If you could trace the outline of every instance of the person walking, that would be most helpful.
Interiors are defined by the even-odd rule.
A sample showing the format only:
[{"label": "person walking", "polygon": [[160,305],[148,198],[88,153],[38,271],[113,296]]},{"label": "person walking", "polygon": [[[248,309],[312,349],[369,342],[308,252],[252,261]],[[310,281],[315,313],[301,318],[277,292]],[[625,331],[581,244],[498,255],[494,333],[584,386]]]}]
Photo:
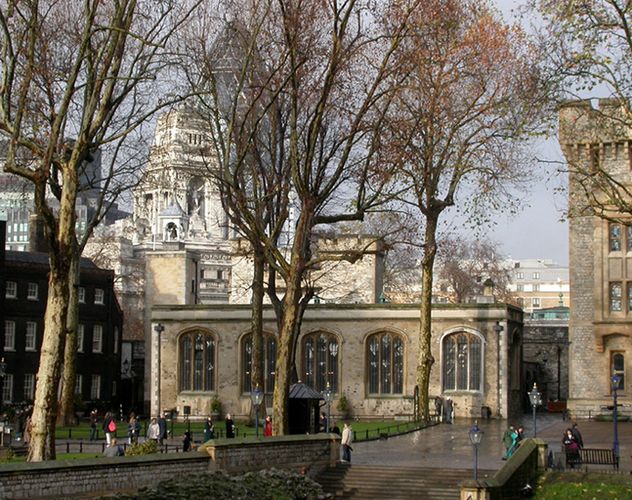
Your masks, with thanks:
[{"label": "person walking", "polygon": [[443,400],[443,423],[453,424],[453,415],[454,407],[452,399],[448,397]]},{"label": "person walking", "polygon": [[128,426],[128,444],[135,444],[138,442],[138,438],[140,431],[140,423],[136,417],[134,412],[132,412],[129,417]]},{"label": "person walking", "polygon": [[321,412],[320,416],[319,427],[319,432],[326,432],[327,430],[327,417],[325,413]]},{"label": "person walking", "polygon": [[96,408],[95,408],[91,411],[90,416],[90,436],[88,440],[93,441],[97,439],[97,429],[98,413]]},{"label": "person walking", "polygon": [[158,444],[160,437],[160,427],[156,418],[154,417],[151,421],[150,425],[148,426],[147,433],[147,438],[154,441]]},{"label": "person walking", "polygon": [[342,462],[351,462],[351,453],[352,449],[351,445],[353,438],[352,429],[350,425],[345,422],[343,426],[342,434],[341,438],[342,454]]},{"label": "person walking", "polygon": [[105,435],[106,440],[106,444],[109,446],[111,442],[112,438],[116,436],[117,427],[115,418],[111,412],[107,412],[104,419],[103,428]]},{"label": "person walking", "polygon": [[575,439],[571,428],[567,428],[565,432],[562,439],[562,445],[565,452],[566,458],[566,464],[572,469],[581,464],[581,460],[579,451],[580,449],[579,445]]},{"label": "person walking", "polygon": [[206,442],[210,440],[214,439],[214,424],[211,416],[208,416],[205,422],[204,427],[204,441]]},{"label": "person walking", "polygon": [[572,425],[571,429],[573,437],[575,440],[577,444],[579,449],[583,449],[584,447],[583,439],[576,422],[575,421]]},{"label": "person walking", "polygon": [[264,427],[264,431],[263,433],[264,437],[271,437],[272,435],[272,423],[271,418],[268,414],[265,418]]},{"label": "person walking", "polygon": [[191,450],[192,439],[191,434],[189,431],[185,431],[183,441],[183,452],[187,452]]},{"label": "person walking", "polygon": [[235,436],[235,426],[230,414],[227,414],[225,419],[226,433],[226,437],[229,438],[234,438]]},{"label": "person walking", "polygon": [[502,440],[503,445],[505,449],[505,452],[502,458],[503,460],[507,460],[513,452],[512,448],[514,443],[514,435],[516,434],[515,430],[513,426],[509,426],[503,435]]},{"label": "person walking", "polygon": [[167,438],[168,434],[167,433],[167,426],[165,418],[161,415],[158,419],[158,423],[160,431],[159,436],[159,443],[162,447],[163,443],[163,440]]}]

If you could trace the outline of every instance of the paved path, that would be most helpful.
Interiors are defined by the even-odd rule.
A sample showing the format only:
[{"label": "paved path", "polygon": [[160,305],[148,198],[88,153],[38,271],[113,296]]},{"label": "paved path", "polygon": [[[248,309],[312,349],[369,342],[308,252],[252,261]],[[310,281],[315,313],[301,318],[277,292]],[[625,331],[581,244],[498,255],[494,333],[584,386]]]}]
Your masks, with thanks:
[{"label": "paved path", "polygon": [[[468,432],[474,421],[467,419],[457,419],[454,424],[443,424],[405,435],[378,441],[358,442],[353,445],[352,463],[430,467],[471,468],[473,463],[473,448],[469,441]],[[531,417],[525,414],[524,418],[509,422],[505,420],[478,420],[479,426],[484,432],[483,440],[479,448],[479,468],[484,469],[499,469],[504,463],[501,458],[504,450],[502,443],[502,435],[509,424],[525,426],[525,437],[533,437],[533,426]],[[613,444],[613,423],[579,420],[578,426],[582,434],[585,447],[611,449]],[[572,423],[564,420],[557,414],[546,414],[537,416],[537,425],[538,437],[545,440],[549,445],[549,449],[555,452],[561,450],[561,439],[564,431]],[[619,422],[619,431],[621,470],[632,471],[632,422]]]}]

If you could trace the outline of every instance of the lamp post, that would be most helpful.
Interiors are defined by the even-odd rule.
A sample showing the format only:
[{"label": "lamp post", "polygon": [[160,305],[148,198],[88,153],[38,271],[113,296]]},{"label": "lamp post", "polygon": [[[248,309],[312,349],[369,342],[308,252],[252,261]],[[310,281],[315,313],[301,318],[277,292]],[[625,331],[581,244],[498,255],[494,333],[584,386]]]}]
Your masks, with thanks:
[{"label": "lamp post", "polygon": [[160,323],[159,323],[154,326],[154,330],[157,336],[157,370],[158,368],[157,385],[158,390],[157,393],[157,403],[156,414],[159,416],[161,413],[161,356],[161,335],[164,330],[164,326]]},{"label": "lamp post", "polygon": [[483,432],[478,426],[477,421],[475,421],[474,426],[470,429],[468,433],[470,441],[473,446],[474,450],[474,467],[473,476],[475,481],[477,481],[478,461],[478,447],[482,441]]},{"label": "lamp post", "polygon": [[330,410],[331,404],[333,397],[333,393],[330,386],[329,382],[327,382],[326,388],[323,392],[323,396],[327,404],[327,413],[326,432],[329,433],[330,425]]},{"label": "lamp post", "polygon": [[4,357],[2,357],[0,361],[0,414],[2,409],[2,404],[4,396],[4,379],[6,372],[7,364],[4,359]]},{"label": "lamp post", "polygon": [[618,426],[618,410],[617,391],[619,387],[621,380],[621,375],[614,374],[611,379],[612,383],[613,401],[613,434],[614,432],[613,441],[613,452],[617,459],[619,458],[619,449]]},{"label": "lamp post", "polygon": [[537,437],[536,416],[536,410],[538,406],[542,404],[541,394],[537,388],[537,384],[534,382],[533,388],[528,394],[532,406],[533,416],[534,438]]},{"label": "lamp post", "polygon": [[254,391],[251,391],[251,401],[255,408],[256,437],[259,438],[259,431],[258,410],[263,398],[263,394],[257,385]]}]

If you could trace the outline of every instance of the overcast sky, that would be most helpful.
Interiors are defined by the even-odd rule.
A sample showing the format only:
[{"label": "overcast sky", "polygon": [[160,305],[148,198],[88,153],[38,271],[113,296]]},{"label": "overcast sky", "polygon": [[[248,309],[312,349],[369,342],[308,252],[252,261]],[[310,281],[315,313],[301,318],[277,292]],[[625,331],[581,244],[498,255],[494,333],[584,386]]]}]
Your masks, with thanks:
[{"label": "overcast sky", "polygon": [[[537,156],[544,161],[533,165],[533,176],[532,191],[526,196],[527,204],[521,213],[512,218],[500,215],[497,220],[497,227],[490,229],[490,238],[500,243],[500,249],[506,256],[516,259],[536,258],[541,259],[551,259],[560,264],[568,265],[568,223],[561,221],[566,204],[566,196],[556,190],[567,182],[565,176],[556,174],[561,166],[558,162],[563,159],[556,139],[537,146]],[[524,2],[513,0],[494,0],[507,20],[511,20],[511,10]]]}]

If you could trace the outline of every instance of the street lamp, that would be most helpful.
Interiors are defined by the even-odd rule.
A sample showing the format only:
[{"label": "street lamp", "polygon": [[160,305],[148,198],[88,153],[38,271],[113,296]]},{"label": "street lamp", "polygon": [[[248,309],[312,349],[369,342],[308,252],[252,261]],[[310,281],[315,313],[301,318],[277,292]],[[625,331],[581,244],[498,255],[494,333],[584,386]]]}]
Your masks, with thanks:
[{"label": "street lamp", "polygon": [[157,386],[158,389],[157,394],[157,405],[155,414],[159,416],[161,413],[161,335],[165,328],[160,322],[154,326],[154,331],[156,332],[157,340],[157,369],[158,367]]},{"label": "street lamp", "polygon": [[257,385],[254,391],[251,391],[251,401],[255,408],[256,437],[259,438],[259,427],[258,414],[259,406],[261,403],[263,398],[263,394]]},{"label": "street lamp", "polygon": [[478,447],[480,444],[483,436],[483,432],[478,426],[477,421],[474,421],[474,426],[470,429],[468,433],[470,441],[473,446],[474,450],[474,480],[477,481],[478,459]]},{"label": "street lamp", "polygon": [[4,379],[6,372],[7,364],[4,359],[4,356],[0,361],[0,412],[2,408],[2,402],[4,395]]},{"label": "street lamp", "polygon": [[537,437],[536,416],[536,410],[537,406],[541,405],[542,403],[541,393],[538,391],[536,383],[534,382],[533,388],[528,394],[532,406],[533,416],[534,438]]},{"label": "street lamp", "polygon": [[330,423],[330,411],[331,403],[333,399],[333,393],[330,386],[329,382],[327,382],[326,388],[323,392],[323,396],[327,404],[327,413],[326,432],[329,433]]},{"label": "street lamp", "polygon": [[621,375],[616,374],[611,377],[612,384],[613,400],[613,431],[614,435],[613,440],[613,452],[618,461],[619,455],[619,449],[618,426],[618,412],[617,391],[620,385],[621,379]]}]

